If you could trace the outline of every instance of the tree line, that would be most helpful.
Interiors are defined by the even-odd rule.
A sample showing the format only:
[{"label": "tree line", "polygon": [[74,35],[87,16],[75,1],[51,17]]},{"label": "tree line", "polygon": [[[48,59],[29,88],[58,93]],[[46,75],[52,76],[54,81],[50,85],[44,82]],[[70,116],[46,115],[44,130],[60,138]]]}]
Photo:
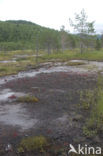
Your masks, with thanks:
[{"label": "tree line", "polygon": [[[54,51],[62,50],[63,51],[66,49],[80,48],[81,38],[81,33],[73,34],[72,34],[67,31],[66,31],[64,26],[62,26],[60,30],[56,30],[44,27],[41,26],[31,22],[21,20],[15,21],[16,20],[12,20],[10,21],[0,21],[0,51],[14,50],[18,50],[33,49],[38,51],[40,49],[46,50],[48,53],[49,54],[53,52]],[[82,39],[83,46],[86,48],[95,48],[95,46],[98,50],[100,46],[100,39],[97,40],[97,36],[95,35],[87,34],[86,33]],[[102,41],[102,36],[101,39]]]}]

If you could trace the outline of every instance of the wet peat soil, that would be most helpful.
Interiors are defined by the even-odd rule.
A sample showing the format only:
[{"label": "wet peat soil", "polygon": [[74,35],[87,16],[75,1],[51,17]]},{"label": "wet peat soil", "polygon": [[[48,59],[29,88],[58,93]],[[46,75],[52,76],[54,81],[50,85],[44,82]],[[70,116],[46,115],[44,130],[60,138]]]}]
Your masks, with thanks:
[{"label": "wet peat soil", "polygon": [[[39,102],[35,103],[19,103],[15,101],[14,97],[11,97],[11,101],[1,102],[0,104],[2,105],[6,105],[7,103],[11,105],[20,105],[27,110],[27,114],[29,115],[29,120],[28,118],[27,123],[28,124],[30,119],[37,120],[36,124],[35,124],[30,128],[23,130],[22,127],[4,124],[3,122],[0,122],[0,144],[4,147],[9,143],[13,145],[14,148],[20,141],[23,137],[32,136],[42,135],[46,137],[51,139],[56,145],[60,145],[59,144],[64,146],[68,144],[72,144],[76,146],[78,144],[99,145],[103,146],[102,139],[101,137],[99,144],[93,137],[92,139],[84,136],[83,131],[83,127],[85,124],[85,122],[89,115],[89,112],[80,108],[79,103],[80,105],[80,100],[79,102],[80,96],[79,91],[81,90],[90,89],[94,89],[96,86],[96,82],[97,82],[95,74],[88,74],[82,73],[84,74],[69,72],[53,72],[55,73],[51,73],[45,74],[43,73],[39,74],[35,77],[29,78],[31,77],[22,78],[8,82],[5,83],[7,84],[2,85],[2,89],[9,88],[14,92],[22,92],[31,95],[33,95],[39,99]],[[14,155],[15,156],[16,154],[11,153],[10,156]],[[52,156],[49,152],[48,156],[49,154]],[[52,155],[55,156],[55,154]],[[33,155],[32,153],[31,156]]]}]

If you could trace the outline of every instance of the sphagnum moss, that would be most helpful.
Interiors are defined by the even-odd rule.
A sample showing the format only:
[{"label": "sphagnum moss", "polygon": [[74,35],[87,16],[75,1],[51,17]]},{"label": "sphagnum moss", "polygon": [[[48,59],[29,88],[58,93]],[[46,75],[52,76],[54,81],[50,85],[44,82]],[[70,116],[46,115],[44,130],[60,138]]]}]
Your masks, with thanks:
[{"label": "sphagnum moss", "polygon": [[18,148],[18,151],[19,153],[27,151],[29,152],[30,151],[38,151],[43,152],[45,147],[49,144],[48,143],[47,139],[43,136],[37,136],[33,137],[30,137],[22,139]]},{"label": "sphagnum moss", "polygon": [[39,101],[39,99],[34,96],[26,95],[28,96],[23,96],[18,98],[17,101],[20,102],[31,103],[29,102],[34,103],[35,103]]}]

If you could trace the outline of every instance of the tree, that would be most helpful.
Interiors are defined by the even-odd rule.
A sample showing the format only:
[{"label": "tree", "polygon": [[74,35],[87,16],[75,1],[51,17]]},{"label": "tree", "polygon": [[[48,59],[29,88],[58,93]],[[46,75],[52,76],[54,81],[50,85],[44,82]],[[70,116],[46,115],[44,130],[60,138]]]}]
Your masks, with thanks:
[{"label": "tree", "polygon": [[51,55],[51,50],[58,49],[60,47],[59,42],[59,32],[57,32],[53,30],[45,29],[47,30],[43,31],[42,36],[42,43],[47,50],[49,56],[50,53]]},{"label": "tree", "polygon": [[100,50],[101,48],[101,40],[97,38],[96,43],[96,47],[95,48],[96,50]]},{"label": "tree", "polygon": [[70,34],[69,33],[68,39],[69,37],[69,46],[71,49],[76,48],[76,41],[74,36]]},{"label": "tree", "polygon": [[67,41],[68,36],[66,31],[65,30],[65,26],[63,24],[60,29],[61,39],[61,45],[62,51],[64,51],[66,47]]},{"label": "tree", "polygon": [[80,48],[81,54],[83,52],[83,48],[85,45],[85,38],[90,34],[94,33],[95,32],[94,27],[94,21],[92,22],[88,22],[87,19],[88,18],[86,14],[84,9],[81,9],[83,10],[79,13],[81,14],[75,14],[75,22],[74,22],[70,19],[69,18],[70,24],[74,29],[78,34],[79,32],[80,38]]}]

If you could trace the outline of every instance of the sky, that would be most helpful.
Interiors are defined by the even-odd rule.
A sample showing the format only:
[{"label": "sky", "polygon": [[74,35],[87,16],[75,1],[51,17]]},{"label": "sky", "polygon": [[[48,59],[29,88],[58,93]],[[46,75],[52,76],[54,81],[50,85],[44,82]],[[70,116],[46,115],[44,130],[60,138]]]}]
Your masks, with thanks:
[{"label": "sky", "polygon": [[103,33],[103,18],[102,14],[103,6],[103,0],[0,0],[0,20],[4,20],[2,21],[9,20],[25,20],[33,22],[42,26],[48,27],[60,30],[60,28],[63,24],[65,26],[66,30],[70,31],[72,30],[70,27],[69,22],[69,18],[73,18],[75,13],[81,13],[79,12],[83,9],[85,9],[86,13],[88,16],[88,22],[95,21],[95,26],[97,33]]}]

